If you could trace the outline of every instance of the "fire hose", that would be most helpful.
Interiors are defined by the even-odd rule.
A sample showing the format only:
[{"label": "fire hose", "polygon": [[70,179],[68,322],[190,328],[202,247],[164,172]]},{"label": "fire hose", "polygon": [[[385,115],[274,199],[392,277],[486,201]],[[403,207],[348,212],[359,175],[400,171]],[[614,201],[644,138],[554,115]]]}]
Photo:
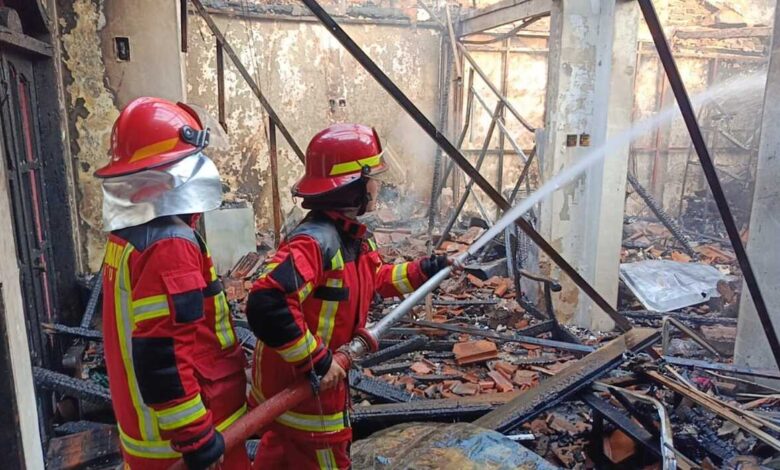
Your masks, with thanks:
[{"label": "fire hose", "polygon": [[[390,329],[392,325],[400,320],[416,306],[424,301],[425,297],[436,289],[452,273],[453,267],[448,266],[430,278],[419,288],[407,296],[394,310],[367,329],[360,329],[351,342],[343,346],[334,354],[333,359],[345,370],[349,370],[354,360],[366,354],[378,350],[378,340]],[[237,445],[241,445],[285,412],[314,396],[315,391],[310,380],[306,377],[301,377],[295,383],[251,410],[223,432],[226,452]],[[454,265],[461,266],[469,259],[477,255],[480,249],[537,203],[543,194],[525,199],[502,217],[490,230],[486,232],[465,251],[452,260]],[[181,460],[171,467],[172,470],[186,470],[185,464]]]}]

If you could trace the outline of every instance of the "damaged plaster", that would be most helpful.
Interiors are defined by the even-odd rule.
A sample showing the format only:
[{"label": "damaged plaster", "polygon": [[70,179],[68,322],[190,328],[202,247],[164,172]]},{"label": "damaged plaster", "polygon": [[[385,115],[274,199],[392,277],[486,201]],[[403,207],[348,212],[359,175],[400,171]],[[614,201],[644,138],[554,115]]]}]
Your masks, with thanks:
[{"label": "damaged plaster", "polygon": [[102,194],[99,180],[94,177],[93,172],[105,162],[108,154],[112,126],[119,113],[112,93],[105,84],[105,66],[102,59],[100,32],[105,25],[102,0],[75,0],[71,6],[72,17],[67,21],[61,19],[61,37],[66,80],[67,98],[71,107],[72,153],[77,160],[76,175],[79,187],[78,194],[79,220],[86,238],[82,242],[86,247],[90,270],[97,271],[101,262],[105,237],[101,230],[102,224]]}]

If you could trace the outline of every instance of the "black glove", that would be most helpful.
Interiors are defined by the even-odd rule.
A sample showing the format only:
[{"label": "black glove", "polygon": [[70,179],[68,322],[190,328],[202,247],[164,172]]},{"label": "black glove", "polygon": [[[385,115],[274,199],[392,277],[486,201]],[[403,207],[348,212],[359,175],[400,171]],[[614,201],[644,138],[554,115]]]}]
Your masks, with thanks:
[{"label": "black glove", "polygon": [[429,278],[433,277],[437,273],[443,269],[449,266],[448,256],[444,255],[432,255],[428,258],[421,259],[420,265],[421,269],[425,275]]},{"label": "black glove", "polygon": [[212,464],[218,461],[223,454],[225,449],[224,440],[220,432],[214,431],[212,438],[201,447],[194,451],[184,453],[182,457],[189,470],[202,470],[207,468]]}]

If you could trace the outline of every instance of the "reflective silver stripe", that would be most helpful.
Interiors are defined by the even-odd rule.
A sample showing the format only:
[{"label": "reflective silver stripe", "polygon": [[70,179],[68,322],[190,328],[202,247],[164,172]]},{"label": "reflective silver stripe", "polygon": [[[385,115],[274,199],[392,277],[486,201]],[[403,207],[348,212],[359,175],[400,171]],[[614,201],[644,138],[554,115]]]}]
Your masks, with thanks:
[{"label": "reflective silver stripe", "polygon": [[286,426],[296,429],[312,432],[335,432],[345,428],[345,424],[344,413],[336,413],[332,415],[309,415],[291,412],[286,412],[278,417],[276,421]]},{"label": "reflective silver stripe", "polygon": [[[330,301],[324,300],[321,307],[318,325],[317,334],[322,340],[324,345],[329,345],[334,329],[335,315],[338,309],[339,302],[335,301]],[[342,287],[343,283],[343,279],[328,279],[325,284],[329,287]]]},{"label": "reflective silver stripe", "polygon": [[406,263],[398,264],[393,267],[392,272],[392,282],[395,287],[399,291],[404,294],[412,292],[414,290],[409,282],[407,277],[409,262]]},{"label": "reflective silver stripe", "polygon": [[230,321],[230,309],[223,291],[213,297],[215,304],[215,323],[216,333],[223,349],[227,348],[235,344],[236,339]]},{"label": "reflective silver stripe", "polygon": [[139,428],[144,439],[150,441],[159,439],[159,431],[155,417],[150,408],[146,406],[142,399],[136,376],[132,359],[132,335],[134,324],[131,314],[132,304],[130,292],[131,288],[126,267],[133,248],[128,243],[125,247],[120,264],[117,277],[119,281],[119,285],[115,292],[119,294],[118,304],[120,308],[116,313],[121,317],[117,319],[121,324],[122,333],[119,335],[124,347],[122,351],[123,357],[123,363],[125,367],[129,390],[134,407],[139,417]]},{"label": "reflective silver stripe", "polygon": [[134,439],[125,434],[120,426],[119,430],[121,443],[125,451],[132,455],[143,458],[164,459],[181,458],[181,454],[172,449],[169,441],[164,441],[160,440],[154,441],[143,441]]},{"label": "reflective silver stripe", "polygon": [[288,348],[277,351],[285,361],[294,363],[304,359],[313,352],[317,346],[317,341],[308,329],[305,334],[294,344]]},{"label": "reflective silver stripe", "polygon": [[206,414],[206,409],[199,394],[193,398],[183,403],[166,410],[158,411],[157,415],[160,428],[164,430],[176,429],[187,425],[198,419]]}]

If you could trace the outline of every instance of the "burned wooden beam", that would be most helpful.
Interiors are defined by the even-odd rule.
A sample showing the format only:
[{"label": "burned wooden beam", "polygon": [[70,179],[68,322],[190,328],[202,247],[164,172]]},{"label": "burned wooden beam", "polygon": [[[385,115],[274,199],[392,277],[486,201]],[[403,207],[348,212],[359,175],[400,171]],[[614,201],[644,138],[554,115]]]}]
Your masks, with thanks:
[{"label": "burned wooden beam", "polygon": [[95,428],[61,437],[55,437],[49,441],[46,457],[46,468],[50,470],[59,470],[89,468],[114,468],[121,460],[118,431],[115,426],[107,426],[99,428]]},{"label": "burned wooden beam", "polygon": [[780,380],[780,372],[769,369],[761,369],[744,366],[733,365],[701,360],[669,356],[663,356],[663,360],[670,364],[687,367],[692,367],[707,370],[711,370],[751,376],[771,379]]},{"label": "burned wooden beam", "polygon": [[643,350],[658,340],[660,335],[657,330],[635,328],[613,340],[580,360],[573,363],[555,375],[541,382],[539,386],[530,389],[505,405],[475,421],[475,425],[505,433],[561,402],[622,363],[626,352]]},{"label": "burned wooden beam", "polygon": [[355,370],[349,370],[349,385],[353,389],[372,396],[384,403],[402,403],[417,400],[417,397],[402,389],[380,380],[366,376],[360,372]]},{"label": "burned wooden beam", "polygon": [[416,400],[405,403],[398,403],[363,406],[355,406],[350,416],[352,424],[361,435],[365,429],[375,430],[406,422],[450,422],[471,421],[489,412],[506,403],[517,396],[521,392],[508,392],[469,397],[442,399]]},{"label": "burned wooden beam", "polygon": [[403,362],[398,362],[370,367],[371,373],[378,376],[381,375],[395,373],[404,371],[410,368],[413,363],[412,361],[401,361]]},{"label": "burned wooden beam", "polygon": [[737,319],[728,317],[705,317],[689,314],[684,314],[672,312],[661,313],[642,310],[643,311],[621,311],[620,314],[630,319],[637,320],[642,320],[663,321],[664,317],[668,316],[680,321],[696,325],[737,325]]},{"label": "burned wooden beam", "polygon": [[71,327],[66,325],[55,323],[51,324],[47,323],[40,325],[46,334],[58,334],[67,335],[90,340],[102,341],[103,337],[101,332],[97,330],[80,327]]},{"label": "burned wooden beam", "polygon": [[426,337],[421,335],[418,335],[391,346],[383,348],[376,352],[365,357],[365,358],[359,362],[362,367],[369,367],[410,352],[417,351],[421,349],[428,341]]},{"label": "burned wooden beam", "polygon": [[50,370],[38,367],[33,367],[33,373],[34,381],[37,386],[43,389],[54,391],[70,396],[101,405],[110,404],[111,400],[109,389],[98,384],[90,381],[75,378]]},{"label": "burned wooden beam", "polygon": [[[454,345],[458,341],[444,340],[434,340],[432,341],[427,341],[419,350],[427,351],[446,352],[451,352]],[[380,346],[380,350],[391,346],[403,343],[408,340],[394,339],[384,339],[379,342]]]},{"label": "burned wooden beam", "polygon": [[731,422],[745,431],[751,434],[776,450],[780,450],[780,441],[761,427],[761,423],[756,422],[755,415],[749,416],[742,410],[738,410],[727,404],[698,390],[693,389],[661,374],[656,371],[646,371],[646,375],[651,379],[676,393],[689,399],[698,405],[705,408],[711,412],[726,420]]},{"label": "burned wooden beam", "polygon": [[653,436],[642,427],[638,425],[616,407],[589,391],[580,395],[579,399],[589,406],[594,412],[598,413],[623,431],[629,437],[660,458],[661,454],[659,443],[653,439]]}]

